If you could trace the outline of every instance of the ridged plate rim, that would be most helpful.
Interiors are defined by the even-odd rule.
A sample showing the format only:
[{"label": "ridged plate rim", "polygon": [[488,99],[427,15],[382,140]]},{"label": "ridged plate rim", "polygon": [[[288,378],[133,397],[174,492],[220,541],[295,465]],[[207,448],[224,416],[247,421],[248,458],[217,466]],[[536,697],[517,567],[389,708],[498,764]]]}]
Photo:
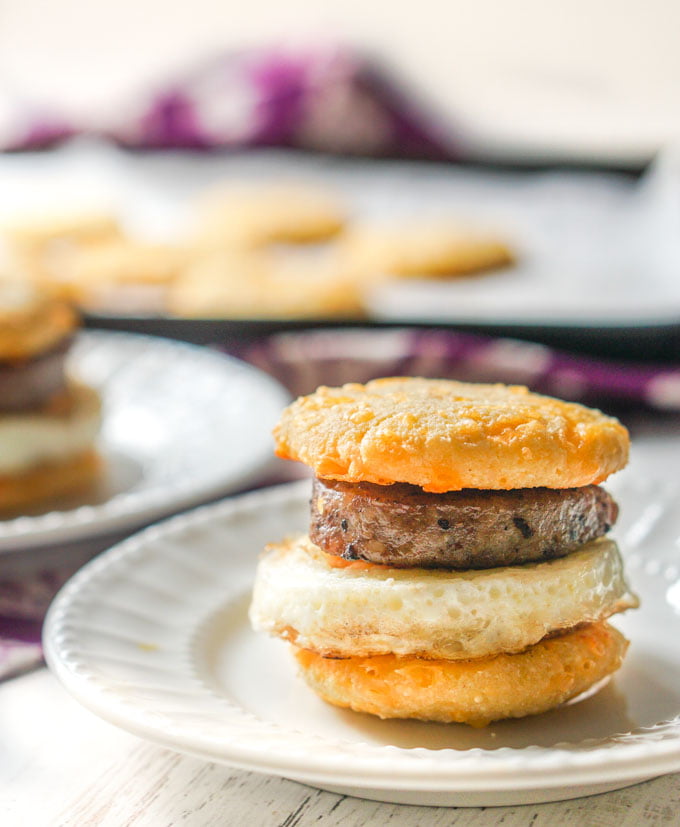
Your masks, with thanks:
[{"label": "ridged plate rim", "polygon": [[[179,682],[186,694],[179,711],[162,714],[163,704],[139,703],[97,673],[97,654],[82,647],[82,635],[87,633],[87,603],[112,590],[110,585],[166,549],[184,565],[196,565],[196,542],[186,542],[204,531],[232,527],[236,532],[265,509],[269,515],[278,512],[283,525],[288,514],[298,513],[309,498],[309,483],[304,481],[248,494],[167,520],[118,545],[81,570],[56,598],[47,617],[44,640],[48,665],[77,699],[103,718],[157,744],[212,761],[293,778],[310,783],[342,785],[360,789],[455,791],[543,790],[555,788],[575,790],[599,783],[624,783],[680,770],[680,718],[607,739],[540,747],[458,750],[396,747],[310,735],[259,718],[206,687],[193,664],[191,648],[211,609],[191,604],[201,598],[193,591],[169,596],[193,618],[192,628],[182,632],[169,659],[171,673],[164,689]],[[229,593],[229,576],[222,574],[225,600]],[[243,570],[243,561],[234,560],[234,571]],[[254,572],[256,553],[250,565]]]}]

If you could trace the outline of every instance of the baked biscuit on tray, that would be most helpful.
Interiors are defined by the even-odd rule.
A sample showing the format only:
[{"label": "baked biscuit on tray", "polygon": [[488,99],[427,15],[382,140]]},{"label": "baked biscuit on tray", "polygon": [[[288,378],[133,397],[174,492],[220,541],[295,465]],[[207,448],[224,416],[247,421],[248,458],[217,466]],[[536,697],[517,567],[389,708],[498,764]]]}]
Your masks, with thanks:
[{"label": "baked biscuit on tray", "polygon": [[366,277],[446,279],[467,276],[507,267],[514,263],[515,255],[509,245],[501,239],[478,230],[464,228],[457,224],[434,221],[432,223],[412,222],[393,226],[356,224],[348,230],[342,242],[344,254]]},{"label": "baked biscuit on tray", "polygon": [[332,259],[312,263],[269,255],[263,252],[243,251],[221,251],[204,255],[191,264],[169,289],[166,306],[170,313],[177,316],[212,318],[220,317],[254,319],[263,318],[356,318],[362,315],[361,297],[355,283],[336,267]]},{"label": "baked biscuit on tray", "polygon": [[617,505],[597,484],[627,463],[628,431],[616,420],[596,410],[531,393],[523,387],[397,377],[321,389],[286,408],[275,431],[277,455],[306,462],[317,474],[312,497],[310,535],[271,545],[259,563],[250,614],[254,627],[293,643],[304,678],[326,701],[384,717],[405,717],[483,725],[494,720],[544,712],[596,686],[620,666],[628,644],[606,621],[617,613],[638,606],[637,598],[628,590],[617,545],[604,536],[618,515]]},{"label": "baked biscuit on tray", "polygon": [[52,242],[62,242],[99,243],[113,240],[121,237],[122,231],[118,219],[113,215],[104,212],[90,211],[77,213],[65,211],[49,215],[41,214],[28,215],[0,227],[0,232],[13,243],[23,248],[43,248]]},{"label": "baked biscuit on tray", "polygon": [[233,247],[255,247],[275,243],[304,244],[329,240],[342,231],[346,222],[345,211],[332,197],[317,189],[299,185],[235,186],[219,188],[204,195],[197,206],[197,220],[192,242],[197,246],[217,249]]},{"label": "baked biscuit on tray", "polygon": [[[347,318],[365,317],[371,305],[370,291],[380,285],[404,279],[440,279],[464,277],[509,266],[514,262],[514,252],[499,236],[450,221],[417,219],[401,225],[368,224],[321,186],[308,181],[265,180],[220,185],[201,194],[187,211],[182,229],[160,243],[129,234],[126,220],[102,211],[29,216],[0,228],[0,245],[7,249],[14,272],[91,312],[129,315],[168,314],[178,316],[234,319]],[[219,261],[239,256],[249,280],[237,281]],[[247,255],[264,257],[268,262],[246,263]]]}]

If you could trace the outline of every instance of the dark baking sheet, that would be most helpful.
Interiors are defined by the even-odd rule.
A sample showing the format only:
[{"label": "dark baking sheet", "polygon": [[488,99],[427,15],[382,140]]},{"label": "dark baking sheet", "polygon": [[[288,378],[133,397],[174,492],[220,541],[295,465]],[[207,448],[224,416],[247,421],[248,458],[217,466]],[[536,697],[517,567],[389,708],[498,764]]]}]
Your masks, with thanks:
[{"label": "dark baking sheet", "polygon": [[[671,363],[680,361],[680,319],[677,323],[634,326],[627,325],[595,327],[582,326],[485,324],[427,325],[434,328],[455,330],[493,336],[509,337],[536,342],[564,350],[602,357],[654,362]],[[178,339],[196,344],[221,346],[232,352],[236,352],[254,342],[274,333],[318,328],[347,327],[370,327],[383,328],[406,327],[425,327],[411,322],[368,323],[363,320],[313,319],[270,320],[192,319],[146,316],[85,315],[85,327],[130,331]]]}]

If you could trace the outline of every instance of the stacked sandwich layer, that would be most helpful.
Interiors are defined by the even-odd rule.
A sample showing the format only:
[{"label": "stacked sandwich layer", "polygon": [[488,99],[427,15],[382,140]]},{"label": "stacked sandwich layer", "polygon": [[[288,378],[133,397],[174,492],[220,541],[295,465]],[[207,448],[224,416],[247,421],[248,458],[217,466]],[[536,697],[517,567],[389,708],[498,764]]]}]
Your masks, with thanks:
[{"label": "stacked sandwich layer", "polygon": [[621,424],[597,411],[529,393],[525,388],[397,378],[338,388],[323,388],[288,407],[276,431],[278,455],[307,462],[315,471],[309,534],[271,547],[259,564],[251,609],[253,626],[294,643],[303,676],[322,698],[337,705],[386,717],[405,717],[482,725],[497,719],[543,712],[591,688],[619,667],[628,645],[623,636],[606,622],[611,615],[637,605],[624,580],[622,563],[616,544],[604,536],[617,517],[617,505],[598,483],[627,463],[628,435]]},{"label": "stacked sandwich layer", "polygon": [[40,294],[23,284],[5,282],[0,285],[0,511],[14,511],[83,488],[95,478],[100,463],[93,446],[100,422],[100,400],[95,390],[67,378],[66,361],[77,323],[76,317],[68,305]]}]

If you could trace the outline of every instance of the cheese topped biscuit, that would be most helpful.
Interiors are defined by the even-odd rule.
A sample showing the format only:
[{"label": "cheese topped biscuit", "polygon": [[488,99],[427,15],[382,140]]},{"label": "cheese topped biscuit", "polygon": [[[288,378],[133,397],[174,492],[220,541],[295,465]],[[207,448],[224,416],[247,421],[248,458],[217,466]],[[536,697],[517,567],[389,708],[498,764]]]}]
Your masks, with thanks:
[{"label": "cheese topped biscuit", "polygon": [[521,653],[513,654],[502,653],[490,658],[463,661],[429,660],[391,655],[343,659],[325,658],[310,650],[296,649],[295,654],[304,679],[325,700],[335,705],[388,718],[415,718],[428,721],[463,722],[479,728],[496,719],[520,717],[544,712],[586,691],[619,668],[628,645],[624,637],[607,623],[601,622],[580,627],[558,637],[545,639]]},{"label": "cheese topped biscuit", "polygon": [[77,316],[70,306],[41,292],[26,282],[8,279],[0,282],[0,359],[9,361],[29,359],[54,347],[74,331],[77,323]]},{"label": "cheese topped biscuit", "polygon": [[383,484],[406,481],[433,493],[460,489],[569,488],[598,483],[626,465],[629,447],[628,432],[619,421],[594,409],[529,392],[525,387],[397,377],[333,388],[321,386],[314,394],[299,398],[285,410],[275,432],[276,452],[280,457],[299,460],[310,466],[320,478]]}]

